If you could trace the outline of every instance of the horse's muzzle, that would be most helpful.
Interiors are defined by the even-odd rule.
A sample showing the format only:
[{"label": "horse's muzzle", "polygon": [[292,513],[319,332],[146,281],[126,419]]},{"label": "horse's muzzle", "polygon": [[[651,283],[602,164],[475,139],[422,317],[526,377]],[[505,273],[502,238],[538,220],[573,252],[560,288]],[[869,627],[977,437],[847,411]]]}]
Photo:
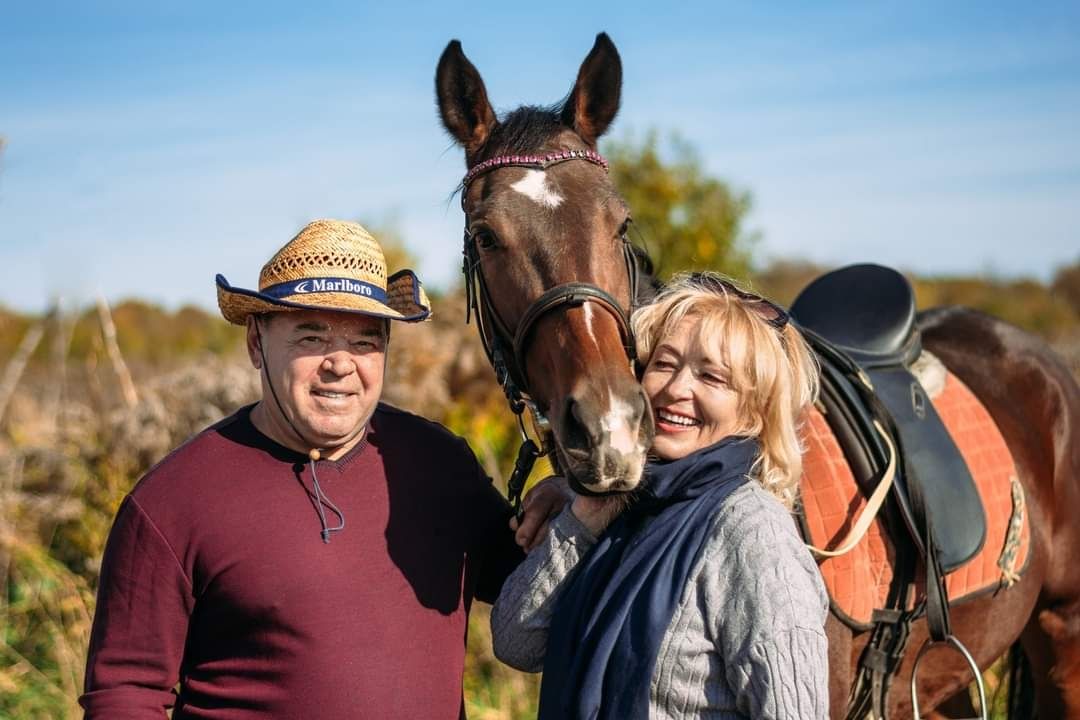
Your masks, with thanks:
[{"label": "horse's muzzle", "polygon": [[647,450],[651,443],[654,430],[647,400],[637,383],[627,382],[618,392],[599,393],[585,384],[578,386],[583,392],[574,392],[567,399],[554,424],[562,468],[588,491],[600,493],[631,491],[640,483]]}]

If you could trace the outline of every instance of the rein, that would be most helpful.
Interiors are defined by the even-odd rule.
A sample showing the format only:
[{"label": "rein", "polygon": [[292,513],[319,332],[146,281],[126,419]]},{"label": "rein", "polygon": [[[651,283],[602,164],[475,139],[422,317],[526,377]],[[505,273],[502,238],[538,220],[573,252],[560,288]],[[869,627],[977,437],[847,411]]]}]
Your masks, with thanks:
[{"label": "rein", "polygon": [[[610,293],[591,283],[575,282],[559,284],[546,291],[530,304],[516,327],[512,327],[501,318],[489,292],[474,235],[470,232],[466,197],[469,186],[477,177],[500,168],[521,167],[541,170],[571,160],[584,160],[607,170],[609,163],[598,153],[591,150],[566,150],[542,155],[503,155],[492,157],[470,168],[462,181],[461,199],[465,220],[463,248],[463,271],[466,283],[466,324],[475,312],[479,335],[486,354],[521,429],[523,441],[508,484],[508,494],[516,515],[521,512],[521,496],[525,482],[537,458],[553,451],[547,422],[531,398],[525,372],[525,357],[533,330],[538,322],[550,313],[580,306],[587,302],[594,302],[615,318],[628,360],[632,363],[637,358],[629,319],[637,295],[638,271],[631,244],[627,236],[623,235],[623,251],[629,283],[630,307],[625,309]],[[536,425],[543,430],[543,451],[525,433],[522,413],[527,406],[530,410]],[[584,494],[596,494],[580,486],[574,479],[570,478],[571,487]]]}]

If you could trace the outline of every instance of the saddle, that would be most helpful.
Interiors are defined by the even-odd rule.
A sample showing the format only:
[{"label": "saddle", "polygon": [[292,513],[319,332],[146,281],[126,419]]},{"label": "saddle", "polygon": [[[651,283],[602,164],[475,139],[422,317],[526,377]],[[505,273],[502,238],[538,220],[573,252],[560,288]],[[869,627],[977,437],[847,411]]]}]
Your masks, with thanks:
[{"label": "saddle", "polygon": [[[912,369],[923,349],[915,321],[914,294],[908,281],[896,271],[874,264],[851,265],[820,277],[804,289],[792,305],[791,314],[818,356],[821,367],[821,409],[865,497],[883,500],[882,489],[891,490],[878,519],[895,547],[895,568],[883,608],[873,610],[871,635],[860,661],[848,708],[848,718],[886,717],[889,688],[905,652],[912,619],[926,615],[932,641],[959,643],[951,634],[945,577],[980,553],[986,540],[987,522],[980,494],[962,455]],[[925,600],[911,607],[918,566],[925,572]],[[866,531],[868,517],[855,524]],[[845,547],[853,547],[858,535]]]},{"label": "saddle", "polygon": [[[859,264],[833,271],[812,282],[794,301],[790,312],[819,354],[822,368],[822,403],[836,421],[830,423],[853,466],[857,480],[868,481],[885,462],[885,450],[872,422],[883,409],[900,453],[892,494],[908,536],[892,540],[914,545],[922,559],[927,556],[926,537],[932,536],[940,569],[946,574],[964,565],[980,551],[986,538],[986,517],[978,491],[962,455],[911,368],[923,350],[915,322],[915,305],[912,287],[899,272],[879,265]],[[868,381],[881,408],[875,413],[874,403],[862,400],[867,388],[859,379],[860,372]]]}]

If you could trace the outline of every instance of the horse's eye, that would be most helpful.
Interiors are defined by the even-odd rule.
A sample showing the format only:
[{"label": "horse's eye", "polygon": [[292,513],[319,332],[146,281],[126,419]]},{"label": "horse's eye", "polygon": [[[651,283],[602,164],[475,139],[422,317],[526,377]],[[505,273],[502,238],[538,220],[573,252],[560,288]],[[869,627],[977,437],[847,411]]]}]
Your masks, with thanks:
[{"label": "horse's eye", "polygon": [[474,240],[479,248],[489,250],[498,246],[498,241],[494,233],[489,230],[481,229],[474,232],[473,235]]},{"label": "horse's eye", "polygon": [[629,231],[629,228],[632,223],[632,219],[628,216],[623,222],[618,231],[617,237],[621,238],[625,238]]}]

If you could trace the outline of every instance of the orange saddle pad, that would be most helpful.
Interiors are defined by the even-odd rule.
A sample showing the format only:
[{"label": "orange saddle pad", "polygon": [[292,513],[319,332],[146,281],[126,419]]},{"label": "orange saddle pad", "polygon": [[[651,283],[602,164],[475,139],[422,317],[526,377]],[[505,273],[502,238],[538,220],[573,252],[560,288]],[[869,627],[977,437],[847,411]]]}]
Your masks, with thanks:
[{"label": "orange saddle pad", "polygon": [[[959,379],[948,373],[943,390],[931,401],[968,465],[986,512],[987,532],[983,547],[973,559],[947,576],[946,581],[950,601],[958,601],[1012,582],[1028,561],[1030,533],[1014,462],[1001,434],[983,405]],[[805,451],[801,493],[806,541],[817,548],[832,549],[843,542],[866,501],[824,416],[814,408],[804,429]],[[835,615],[854,627],[868,627],[873,609],[884,607],[892,575],[894,549],[880,520],[875,520],[864,537],[851,551],[839,557],[818,559]]]}]

